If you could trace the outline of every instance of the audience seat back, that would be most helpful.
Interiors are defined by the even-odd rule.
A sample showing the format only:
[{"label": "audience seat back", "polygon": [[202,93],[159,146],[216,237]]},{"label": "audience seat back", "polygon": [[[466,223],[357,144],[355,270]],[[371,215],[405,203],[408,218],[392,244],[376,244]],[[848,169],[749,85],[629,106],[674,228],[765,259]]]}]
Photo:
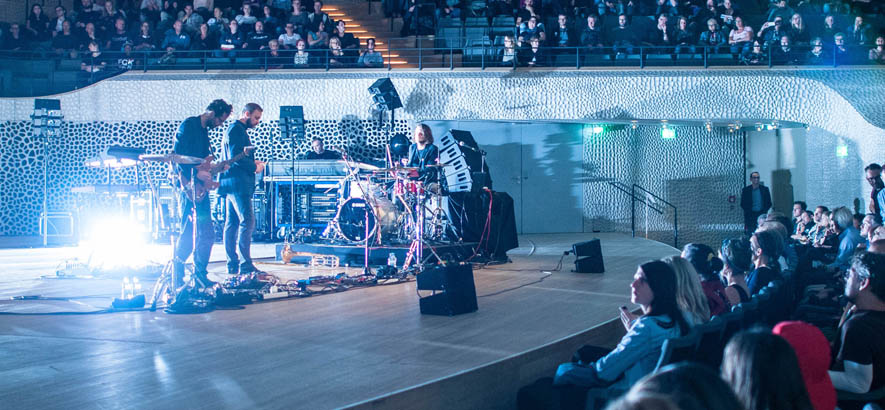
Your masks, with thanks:
[{"label": "audience seat back", "polygon": [[726,313],[719,315],[723,320],[725,322],[721,340],[723,346],[726,345],[733,335],[740,331],[742,327],[743,317],[743,308],[739,305],[734,307],[733,307],[731,312]]},{"label": "audience seat back", "polygon": [[693,329],[686,335],[681,337],[668,339],[664,342],[659,359],[656,365],[655,372],[665,365],[685,361],[694,360],[697,348],[700,338],[700,334]]},{"label": "audience seat back", "polygon": [[726,321],[720,316],[714,316],[709,322],[695,326],[694,330],[699,334],[699,340],[696,355],[696,361],[717,369],[721,364],[724,346],[722,338],[725,329]]}]

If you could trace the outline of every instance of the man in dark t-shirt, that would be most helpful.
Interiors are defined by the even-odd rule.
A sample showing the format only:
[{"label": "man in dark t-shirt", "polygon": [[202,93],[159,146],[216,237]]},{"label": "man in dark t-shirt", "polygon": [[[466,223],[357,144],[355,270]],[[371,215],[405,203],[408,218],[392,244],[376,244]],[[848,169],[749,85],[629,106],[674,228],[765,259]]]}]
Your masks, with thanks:
[{"label": "man in dark t-shirt", "polygon": [[[841,327],[840,337],[835,347],[836,360],[829,374],[836,389],[856,393],[866,393],[885,386],[885,321],[885,255],[863,252],[854,256],[851,267],[846,274],[845,296],[854,303],[853,312]],[[839,401],[839,407],[843,409],[860,408],[865,404]]]},{"label": "man in dark t-shirt", "polygon": [[[173,265],[173,280],[176,290],[183,285],[184,263],[193,251],[194,275],[201,286],[208,287],[215,284],[207,278],[207,268],[214,239],[214,230],[211,219],[209,195],[204,195],[194,202],[186,193],[182,192],[180,199],[182,227],[175,248],[175,259]],[[222,125],[231,113],[232,106],[223,100],[219,99],[211,102],[203,114],[187,118],[180,126],[176,134],[173,150],[175,154],[201,158],[212,156],[212,149],[207,130]],[[195,166],[179,164],[178,171],[185,179],[199,179],[194,176]],[[191,219],[196,208],[196,224]],[[196,235],[194,233],[194,225],[196,225]]]},{"label": "man in dark t-shirt", "polygon": [[314,137],[311,144],[312,151],[308,152],[303,159],[312,160],[337,160],[342,158],[339,152],[325,150],[323,140],[318,137]]}]

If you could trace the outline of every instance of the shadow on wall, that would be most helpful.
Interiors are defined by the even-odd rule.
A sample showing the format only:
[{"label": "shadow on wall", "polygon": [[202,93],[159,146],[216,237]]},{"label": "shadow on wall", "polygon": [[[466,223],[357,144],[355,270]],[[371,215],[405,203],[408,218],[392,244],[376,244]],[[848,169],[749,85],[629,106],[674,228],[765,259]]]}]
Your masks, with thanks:
[{"label": "shadow on wall", "polygon": [[[808,166],[806,202],[811,206],[824,205],[832,209],[841,206],[851,207],[856,202],[862,205],[859,210],[864,212],[869,201],[870,188],[864,179],[864,173],[863,168],[867,165],[862,160],[858,147],[855,142],[820,129],[813,127],[808,131],[807,160]],[[880,159],[885,161],[885,155]]]}]

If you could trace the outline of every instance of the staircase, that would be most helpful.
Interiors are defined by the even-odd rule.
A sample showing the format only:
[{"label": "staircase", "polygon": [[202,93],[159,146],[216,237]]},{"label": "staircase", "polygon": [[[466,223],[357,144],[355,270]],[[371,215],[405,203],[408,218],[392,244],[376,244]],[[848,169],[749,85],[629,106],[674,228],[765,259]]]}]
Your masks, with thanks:
[{"label": "staircase", "polygon": [[[419,53],[416,47],[433,48],[433,36],[418,37],[412,36],[404,38],[399,37],[402,22],[402,18],[394,18],[392,23],[390,18],[385,18],[380,1],[354,0],[329,0],[324,3],[323,9],[333,20],[345,20],[347,30],[360,40],[361,47],[365,47],[367,38],[376,38],[376,51],[381,52],[384,58],[385,67],[390,64],[392,68],[418,68]],[[448,66],[448,55],[433,54],[432,50],[426,50],[420,53],[425,67],[435,67]]]}]

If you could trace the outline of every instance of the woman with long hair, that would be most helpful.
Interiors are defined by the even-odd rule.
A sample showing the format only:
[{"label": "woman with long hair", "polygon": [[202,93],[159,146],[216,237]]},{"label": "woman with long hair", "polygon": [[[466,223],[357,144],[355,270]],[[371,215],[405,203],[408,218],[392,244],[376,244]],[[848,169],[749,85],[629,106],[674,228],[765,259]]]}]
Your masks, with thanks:
[{"label": "woman with long hair", "polygon": [[673,256],[664,259],[663,262],[667,263],[674,271],[676,278],[676,295],[677,303],[681,311],[687,315],[686,318],[693,324],[700,324],[710,320],[710,310],[696,270],[689,261],[680,256]]},{"label": "woman with long hair", "polygon": [[720,273],[721,279],[726,283],[725,292],[728,304],[733,306],[750,300],[750,292],[747,284],[746,277],[747,272],[751,269],[751,259],[752,257],[749,246],[743,239],[727,239],[723,242],[719,252],[719,257],[723,262],[723,267]]},{"label": "woman with long hair", "polygon": [[780,337],[765,331],[747,331],[735,335],[728,343],[724,352],[724,361],[722,367],[722,376],[731,386],[746,410],[813,410],[801,373],[796,353],[787,341]]},{"label": "woman with long hair", "polygon": [[[631,301],[641,307],[643,315],[635,317],[627,311],[626,305],[621,308],[622,321],[629,322],[629,330],[614,350],[609,351],[596,347],[586,347],[577,353],[574,361],[560,365],[553,380],[554,385],[583,388],[611,386],[613,390],[623,391],[640,379],[654,370],[663,344],[666,339],[685,335],[690,331],[690,327],[678,305],[677,298],[676,275],[669,265],[661,261],[652,261],[639,266],[631,284]],[[581,407],[583,395],[575,395]]]},{"label": "woman with long hair", "polygon": [[689,261],[695,269],[699,277],[701,289],[706,298],[710,313],[710,315],[718,315],[726,312],[730,307],[725,293],[725,289],[717,273],[722,270],[724,265],[721,259],[717,257],[713,249],[706,245],[697,243],[689,243],[683,248],[682,257]]}]

